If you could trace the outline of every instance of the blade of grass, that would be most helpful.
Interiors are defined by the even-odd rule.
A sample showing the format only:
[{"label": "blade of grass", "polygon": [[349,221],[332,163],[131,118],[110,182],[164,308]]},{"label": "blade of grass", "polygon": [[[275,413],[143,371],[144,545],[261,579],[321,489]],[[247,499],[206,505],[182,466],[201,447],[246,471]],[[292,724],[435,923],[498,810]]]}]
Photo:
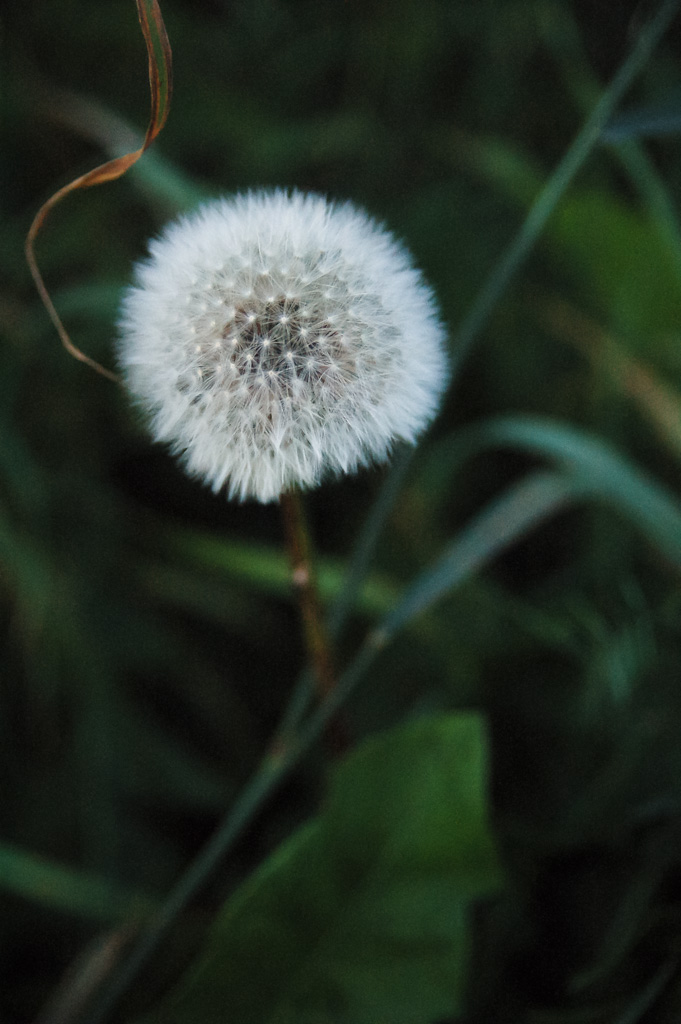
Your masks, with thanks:
[{"label": "blade of grass", "polygon": [[527,477],[488,506],[449,546],[432,567],[417,578],[397,605],[383,621],[370,641],[380,648],[404,625],[453,590],[501,551],[522,537],[542,521],[582,496],[585,490],[585,484],[566,475],[553,472],[540,472]]},{"label": "blade of grass", "polygon": [[100,1024],[109,1019],[122,997],[130,988],[176,919],[182,914],[224,857],[300,758],[305,751],[302,747],[291,748],[283,757],[267,756],[234,803],[217,830],[185,872],[152,919],[147,930],[142,936],[110,985],[104,989],[97,1004],[91,1010],[88,1017],[89,1024]]},{"label": "blade of grass", "polygon": [[123,887],[103,878],[60,865],[34,854],[3,843],[0,847],[0,888],[47,908],[105,923],[117,922],[132,918],[146,917],[153,909],[153,901],[146,895],[131,892]]},{"label": "blade of grass", "polygon": [[634,1024],[644,1019],[648,1011],[671,981],[678,969],[678,958],[675,954],[667,960],[622,1014],[616,1019],[615,1024]]},{"label": "blade of grass", "polygon": [[[643,134],[640,129],[651,123],[644,113],[625,113],[610,118],[601,131],[601,143],[609,146],[637,189],[662,238],[664,238],[681,270],[681,223],[670,195],[646,149],[637,141]],[[588,57],[570,8],[566,5],[556,5],[551,12],[551,17],[543,20],[545,42],[562,72],[564,82],[579,106],[585,110],[594,103],[599,91],[599,84],[590,68]]]},{"label": "blade of grass", "polygon": [[356,542],[346,570],[341,588],[335,597],[329,616],[329,628],[334,639],[340,634],[362,591],[379,538],[396,502],[403,483],[414,456],[415,448],[405,447],[397,453],[393,464],[374,503]]},{"label": "blade of grass", "polygon": [[138,160],[164,127],[169,111],[172,93],[172,64],[171,49],[157,0],[136,0],[138,15],[147,48],[149,77],[151,96],[151,114],[143,145],[136,150],[110,160],[73,180],[53,194],[38,210],[29,229],[25,244],[25,255],[38,292],[66,350],[74,357],[107,378],[117,381],[117,375],[86,355],[73,344],[47,291],[35,257],[35,241],[49,213],[65,196],[78,189],[105,183],[119,178]]},{"label": "blade of grass", "polygon": [[[103,149],[113,159],[143,145],[143,136],[118,114],[91,98],[64,90],[55,93],[52,89],[41,102],[48,119],[64,126]],[[162,211],[170,216],[197,205],[202,201],[214,197],[216,193],[206,185],[192,178],[157,150],[153,149],[146,153],[145,158],[134,163],[129,170],[131,176]]]},{"label": "blade of grass", "polygon": [[454,339],[455,371],[467,354],[473,342],[489,321],[493,311],[515,274],[521,267],[568,187],[600,138],[603,129],[619,102],[647,62],[654,47],[668,27],[678,8],[680,0],[667,0],[660,5],[656,14],[639,34],[630,53],[598,101],[547,183],[534,202],[520,230],[508,248],[502,255],[457,331]]},{"label": "blade of grass", "polygon": [[33,1024],[71,1024],[82,1019],[82,1015],[90,999],[111,974],[131,939],[133,932],[129,925],[123,925],[91,941],[67,970],[65,975],[35,1020]]},{"label": "blade of grass", "polygon": [[497,447],[508,447],[554,461],[587,486],[588,495],[605,502],[632,522],[675,564],[681,564],[681,505],[672,493],[635,466],[607,443],[577,428],[556,422],[526,417],[509,417],[492,421],[464,432],[439,444],[431,457],[450,458],[452,467],[474,454]]},{"label": "blade of grass", "polygon": [[681,113],[678,108],[678,99],[676,95],[666,106],[660,103],[641,106],[622,112],[607,125],[603,133],[605,142],[618,144],[622,141],[643,138],[652,138],[681,132]]},{"label": "blade of grass", "polygon": [[[173,552],[184,559],[189,557],[193,563],[261,593],[290,598],[290,571],[285,552],[271,546],[248,543],[183,530],[173,532],[169,542]],[[348,609],[356,602],[361,611],[368,614],[380,614],[393,604],[396,590],[389,580],[378,576],[367,577],[365,562],[360,573],[356,572]],[[340,561],[323,557],[318,562],[319,586],[323,600],[337,602],[347,587],[347,576]]]}]

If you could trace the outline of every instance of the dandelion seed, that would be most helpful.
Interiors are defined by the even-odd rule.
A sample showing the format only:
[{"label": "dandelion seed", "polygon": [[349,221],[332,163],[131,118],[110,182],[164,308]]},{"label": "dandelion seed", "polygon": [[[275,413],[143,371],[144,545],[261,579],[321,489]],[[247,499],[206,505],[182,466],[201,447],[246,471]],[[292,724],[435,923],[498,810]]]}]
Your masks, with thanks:
[{"label": "dandelion seed", "polygon": [[[443,333],[431,292],[400,243],[352,204],[333,204],[318,196],[276,191],[247,194],[203,205],[195,213],[172,224],[150,246],[150,257],[137,265],[134,283],[123,299],[119,356],[129,390],[150,416],[153,435],[181,455],[187,469],[217,489],[226,484],[230,496],[270,502],[292,487],[312,487],[325,475],[351,471],[386,458],[396,440],[413,442],[434,416],[448,376]],[[220,319],[209,319],[205,299],[209,292],[220,307]],[[206,343],[199,347],[190,339],[198,333]]]}]

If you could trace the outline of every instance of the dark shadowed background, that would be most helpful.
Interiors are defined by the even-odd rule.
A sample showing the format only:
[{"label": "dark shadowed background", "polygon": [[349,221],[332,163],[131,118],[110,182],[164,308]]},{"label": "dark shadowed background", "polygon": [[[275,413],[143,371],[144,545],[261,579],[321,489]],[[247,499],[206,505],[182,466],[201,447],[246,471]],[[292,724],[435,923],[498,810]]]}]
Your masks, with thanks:
[{"label": "dark shadowed background", "polygon": [[[0,186],[0,1021],[34,1021],[77,955],[126,916],[126,906],[160,899],[206,838],[265,750],[305,657],[287,575],[278,506],[238,505],[188,479],[165,450],[153,446],[122,390],[67,356],[36,295],[23,256],[23,240],[36,209],[53,191],[144,132],[148,111],[147,59],[132,0],[5,2],[0,14],[2,64]],[[355,740],[421,714],[462,708],[483,711],[490,730],[490,811],[507,878],[505,890],[476,913],[465,1023],[560,1024],[672,1021],[681,1009],[681,668],[679,564],[656,540],[656,507],[643,530],[618,496],[630,485],[617,478],[609,501],[580,502],[535,529],[405,629],[375,662],[346,709]],[[457,326],[597,98],[632,46],[654,5],[544,0],[168,0],[162,7],[174,54],[175,92],[168,126],[143,160],[119,182],[73,194],[51,215],[36,245],[41,270],[75,344],[105,365],[115,367],[116,309],[134,261],[167,219],[209,195],[262,186],[295,187],[353,199],[405,240],[438,295],[454,344]],[[678,18],[577,178],[464,363],[434,428],[416,454],[378,545],[366,586],[339,644],[338,662],[346,664],[369,627],[391,609],[403,587],[495,496],[546,461],[538,447],[494,445],[462,463],[447,456],[462,431],[502,416],[559,423],[583,438],[604,443],[681,505],[681,234],[681,71]],[[267,806],[199,902],[206,919],[240,880],[320,805],[328,769],[317,750]],[[383,467],[323,486],[308,501],[326,600],[337,593],[343,566],[388,472]],[[142,988],[161,989],[186,950],[170,950]]]}]

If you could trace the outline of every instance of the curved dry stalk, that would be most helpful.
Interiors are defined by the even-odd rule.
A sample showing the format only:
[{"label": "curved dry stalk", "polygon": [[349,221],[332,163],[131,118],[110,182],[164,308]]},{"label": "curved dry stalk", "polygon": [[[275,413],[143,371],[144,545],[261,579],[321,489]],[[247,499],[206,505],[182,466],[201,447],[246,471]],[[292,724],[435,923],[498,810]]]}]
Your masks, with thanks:
[{"label": "curved dry stalk", "polygon": [[118,381],[118,376],[84,353],[72,342],[51,299],[38,266],[34,251],[35,241],[50,211],[67,195],[75,190],[115,180],[123,175],[142,155],[164,127],[169,111],[172,94],[172,55],[170,45],[157,0],[136,0],[138,15],[147,48],[151,99],[151,114],[144,142],[137,150],[109,160],[75,179],[57,191],[40,207],[31,224],[25,242],[25,256],[38,292],[65,349],[74,357],[110,380]]}]

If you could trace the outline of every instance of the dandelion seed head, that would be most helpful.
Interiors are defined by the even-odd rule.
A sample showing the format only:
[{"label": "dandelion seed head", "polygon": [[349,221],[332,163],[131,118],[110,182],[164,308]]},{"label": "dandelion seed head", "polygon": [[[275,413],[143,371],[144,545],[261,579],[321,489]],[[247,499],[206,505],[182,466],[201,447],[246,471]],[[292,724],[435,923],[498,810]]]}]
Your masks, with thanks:
[{"label": "dandelion seed head", "polygon": [[396,441],[414,442],[435,414],[448,377],[443,331],[431,292],[405,250],[390,234],[352,204],[333,204],[319,196],[275,191],[250,193],[205,204],[194,213],[171,224],[150,245],[150,256],[136,265],[135,282],[124,295],[120,325],[119,358],[128,387],[149,416],[154,439],[168,443],[194,475],[240,499],[274,500],[291,487],[311,487],[325,477],[385,459]]}]

